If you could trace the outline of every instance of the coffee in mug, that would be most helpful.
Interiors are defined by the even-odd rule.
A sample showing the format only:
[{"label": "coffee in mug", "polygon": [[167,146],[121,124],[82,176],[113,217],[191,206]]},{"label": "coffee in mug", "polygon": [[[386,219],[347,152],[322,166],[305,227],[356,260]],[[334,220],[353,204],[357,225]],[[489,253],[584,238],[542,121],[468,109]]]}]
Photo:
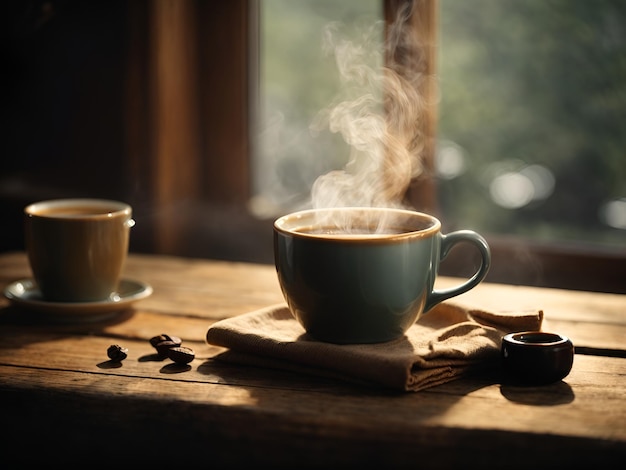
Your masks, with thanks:
[{"label": "coffee in mug", "polygon": [[116,293],[128,250],[130,229],[134,224],[131,207],[123,202],[101,199],[58,199],[38,202],[29,205],[24,209],[25,221],[25,244],[31,270],[35,281],[44,299],[48,301],[69,302],[81,302],[104,301],[111,299]]},{"label": "coffee in mug", "polygon": [[[401,337],[419,317],[441,302],[470,290],[484,279],[490,266],[491,256],[489,246],[482,236],[472,230],[460,230],[443,235],[440,221],[431,215],[404,209],[356,207],[348,208],[314,209],[297,212],[278,218],[274,224],[274,251],[276,271],[282,292],[291,312],[309,335],[318,340],[339,344],[384,342]],[[457,286],[437,291],[434,286],[440,262],[453,246],[466,241],[477,248],[480,255],[480,265],[471,277]]]}]

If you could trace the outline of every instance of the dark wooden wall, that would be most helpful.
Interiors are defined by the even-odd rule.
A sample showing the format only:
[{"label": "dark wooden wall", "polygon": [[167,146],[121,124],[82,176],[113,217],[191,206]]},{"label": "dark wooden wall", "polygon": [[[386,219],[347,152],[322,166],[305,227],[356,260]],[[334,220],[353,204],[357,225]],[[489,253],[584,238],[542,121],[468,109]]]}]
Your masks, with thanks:
[{"label": "dark wooden wall", "polygon": [[0,52],[4,66],[2,93],[2,125],[0,181],[0,208],[3,228],[0,232],[0,250],[22,247],[21,231],[21,210],[24,205],[37,199],[83,195],[122,198],[128,195],[124,169],[124,123],[119,114],[123,101],[126,28],[125,1],[92,1],[36,2],[11,0],[3,4],[2,47]]},{"label": "dark wooden wall", "polygon": [[272,262],[271,221],[254,219],[245,208],[249,195],[249,124],[251,113],[250,68],[255,66],[254,30],[250,25],[256,2],[233,0],[228,2],[140,0],[103,0],[27,1],[9,0],[2,27],[2,60],[8,67],[3,88],[2,165],[0,172],[0,211],[3,226],[0,235],[0,251],[23,248],[22,208],[35,200],[60,197],[102,197],[126,200],[133,205],[136,222],[131,238],[132,251]]}]

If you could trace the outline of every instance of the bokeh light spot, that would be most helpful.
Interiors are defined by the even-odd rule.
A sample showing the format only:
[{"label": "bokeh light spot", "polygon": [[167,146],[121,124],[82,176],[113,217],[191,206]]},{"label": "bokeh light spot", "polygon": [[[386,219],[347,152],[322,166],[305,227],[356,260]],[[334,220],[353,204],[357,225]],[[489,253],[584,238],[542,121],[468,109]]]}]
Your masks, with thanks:
[{"label": "bokeh light spot", "polygon": [[626,198],[620,198],[618,199],[612,200],[604,204],[600,209],[600,217],[604,223],[614,228],[626,230]]},{"label": "bokeh light spot", "polygon": [[457,145],[453,143],[444,143],[437,153],[436,166],[437,175],[441,178],[447,180],[451,180],[461,175],[465,169],[465,157],[462,149]]},{"label": "bokeh light spot", "polygon": [[494,178],[491,183],[489,189],[492,200],[499,206],[510,209],[516,209],[527,205],[534,197],[534,186],[532,181],[526,175],[516,172],[506,172]]}]

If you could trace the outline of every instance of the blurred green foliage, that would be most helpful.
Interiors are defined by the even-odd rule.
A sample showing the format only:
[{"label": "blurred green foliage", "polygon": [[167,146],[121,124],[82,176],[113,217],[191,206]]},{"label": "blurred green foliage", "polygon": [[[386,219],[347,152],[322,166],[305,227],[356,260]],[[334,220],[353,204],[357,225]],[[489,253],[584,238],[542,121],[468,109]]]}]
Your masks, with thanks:
[{"label": "blurred green foliage", "polygon": [[[482,0],[463,1],[440,0],[440,9],[438,74],[441,91],[439,107],[439,142],[449,139],[461,147],[467,161],[467,171],[458,177],[439,184],[443,207],[447,216],[460,226],[471,226],[482,231],[544,238],[616,243],[626,247],[626,231],[606,226],[601,216],[602,207],[609,201],[626,197],[626,24],[626,2],[618,0],[552,0],[548,1]],[[489,173],[495,162],[510,162],[509,166],[541,164],[554,175],[554,191],[546,198],[513,210],[497,206],[490,197],[484,175]]]},{"label": "blurred green foliage", "polygon": [[[626,230],[608,226],[601,213],[609,201],[622,201],[621,211],[626,205],[626,2],[619,0],[440,0],[437,74],[440,96],[438,106],[438,138],[439,156],[452,147],[462,159],[462,170],[439,178],[438,187],[443,217],[448,228],[472,228],[486,234],[512,234],[547,240],[570,240],[626,246]],[[256,163],[256,191],[277,207],[305,205],[313,182],[319,175],[346,164],[348,150],[338,134],[311,131],[310,126],[319,111],[332,102],[340,87],[335,57],[322,49],[323,30],[331,21],[342,25],[342,33],[354,41],[362,40],[364,31],[383,18],[380,0],[264,0],[261,4],[261,81],[259,139]],[[494,181],[504,173],[521,177],[503,180],[499,190],[515,195],[514,183],[545,173],[552,178],[548,190],[514,207],[499,205],[493,194]]]}]

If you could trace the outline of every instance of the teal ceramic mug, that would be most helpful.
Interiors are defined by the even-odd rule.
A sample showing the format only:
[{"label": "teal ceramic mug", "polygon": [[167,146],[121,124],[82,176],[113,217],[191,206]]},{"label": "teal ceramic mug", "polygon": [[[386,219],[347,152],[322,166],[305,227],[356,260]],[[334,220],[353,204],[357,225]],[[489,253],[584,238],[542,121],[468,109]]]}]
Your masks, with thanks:
[{"label": "teal ceramic mug", "polygon": [[[413,323],[439,303],[472,289],[484,279],[490,266],[491,256],[488,244],[482,236],[472,230],[460,230],[443,235],[440,220],[430,215],[409,210],[382,208],[336,208],[304,210],[280,217],[274,223],[274,256],[279,284],[290,311],[311,337],[321,341],[343,344],[384,342],[401,337]],[[445,258],[451,248],[462,242],[467,242],[479,250],[481,261],[473,276],[454,287],[437,291],[434,286],[441,259]]]}]

